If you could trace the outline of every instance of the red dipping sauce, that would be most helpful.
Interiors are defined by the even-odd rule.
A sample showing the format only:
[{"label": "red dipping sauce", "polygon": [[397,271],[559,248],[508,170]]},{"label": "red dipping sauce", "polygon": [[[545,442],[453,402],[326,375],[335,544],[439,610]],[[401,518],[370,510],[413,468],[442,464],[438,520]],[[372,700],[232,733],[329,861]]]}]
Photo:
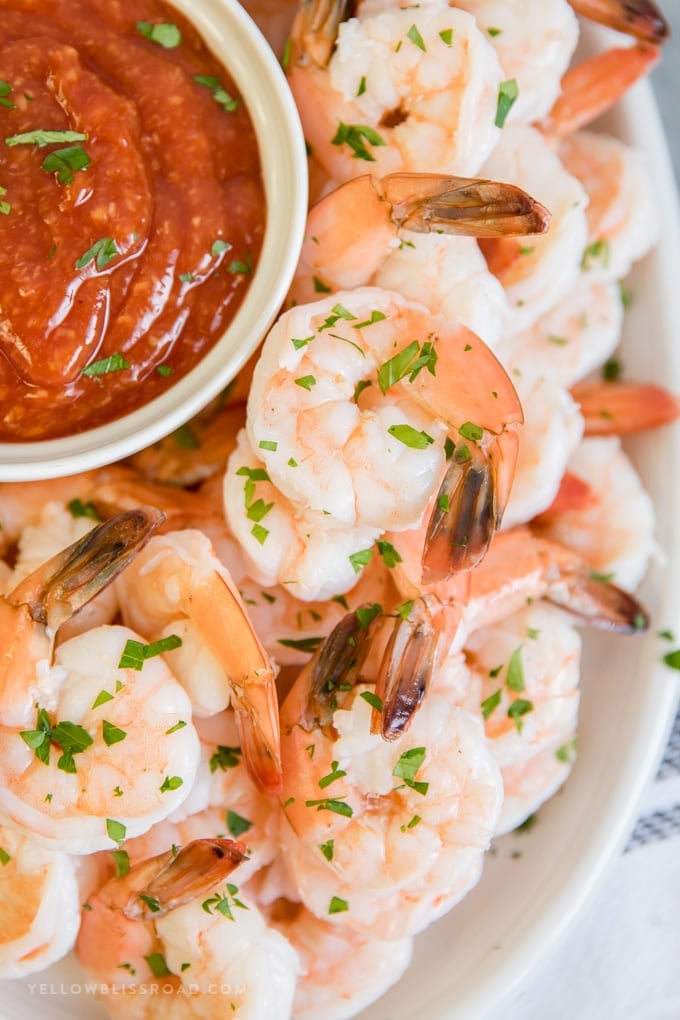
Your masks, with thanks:
[{"label": "red dipping sauce", "polygon": [[155,399],[188,372],[228,327],[245,293],[258,260],[264,233],[265,201],[255,134],[246,107],[227,71],[213,57],[194,28],[175,8],[155,0],[0,0],[0,441],[31,441],[65,436],[107,423]]}]

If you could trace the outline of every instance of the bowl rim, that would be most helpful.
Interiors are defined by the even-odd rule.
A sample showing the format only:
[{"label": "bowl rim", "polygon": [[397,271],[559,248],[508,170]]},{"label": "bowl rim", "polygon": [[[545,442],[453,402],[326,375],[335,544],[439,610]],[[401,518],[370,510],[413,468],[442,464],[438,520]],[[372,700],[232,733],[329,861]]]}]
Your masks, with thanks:
[{"label": "bowl rim", "polygon": [[[308,197],[307,153],[300,119],[281,65],[254,21],[237,0],[171,0],[172,4],[194,24],[213,53],[224,63],[239,89],[244,92],[259,146],[267,209],[265,232],[258,266],[246,294],[230,326],[195,367],[166,392],[140,408],[109,423],[64,437],[26,442],[0,442],[0,482],[44,480],[98,468],[131,455],[176,430],[221,393],[254,352],[282,306],[294,274],[304,236]],[[248,95],[255,81],[267,84],[255,95]]]}]

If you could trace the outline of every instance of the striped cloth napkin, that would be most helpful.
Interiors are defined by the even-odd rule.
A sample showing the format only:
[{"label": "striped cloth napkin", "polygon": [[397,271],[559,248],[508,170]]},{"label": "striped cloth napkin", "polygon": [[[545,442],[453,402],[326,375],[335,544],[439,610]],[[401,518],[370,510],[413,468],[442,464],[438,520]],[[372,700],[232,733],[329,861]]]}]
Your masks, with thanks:
[{"label": "striped cloth napkin", "polygon": [[615,862],[578,921],[540,969],[532,975],[517,995],[483,1020],[680,1020],[680,710],[661,766],[642,803],[639,819],[620,859]]}]

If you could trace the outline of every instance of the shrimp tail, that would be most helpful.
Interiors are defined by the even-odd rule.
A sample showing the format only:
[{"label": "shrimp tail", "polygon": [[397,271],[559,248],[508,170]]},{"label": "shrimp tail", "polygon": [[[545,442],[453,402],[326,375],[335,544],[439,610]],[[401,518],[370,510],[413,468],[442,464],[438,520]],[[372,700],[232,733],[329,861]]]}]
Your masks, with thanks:
[{"label": "shrimp tail", "polygon": [[669,24],[657,6],[649,0],[570,0],[572,6],[578,14],[634,37],[644,42],[655,44],[662,43],[670,34]]},{"label": "shrimp tail", "polygon": [[383,708],[374,707],[371,726],[372,732],[380,732],[383,739],[390,741],[398,738],[406,732],[426,692],[436,664],[436,654],[440,638],[439,614],[430,612],[435,600],[432,595],[414,600],[407,616],[398,615],[394,621],[391,633],[377,675],[375,692]]},{"label": "shrimp tail", "polygon": [[562,80],[562,93],[540,128],[547,134],[559,138],[573,133],[597,118],[615,104],[630,87],[653,68],[660,58],[659,47],[641,43],[632,47],[614,48],[595,55],[568,71]]},{"label": "shrimp tail", "polygon": [[144,919],[156,919],[176,908],[193,901],[214,889],[243,862],[248,859],[245,844],[222,838],[194,840],[178,850],[173,849],[141,863],[132,868],[124,878],[117,881],[123,882],[133,891],[123,909],[123,913],[129,920]]},{"label": "shrimp tail", "polygon": [[165,514],[153,506],[143,506],[122,513],[102,523],[37,569],[5,597],[12,606],[26,605],[33,620],[45,625],[54,632],[117,577],[138,553],[165,519]]},{"label": "shrimp tail", "polygon": [[632,595],[608,581],[582,571],[562,572],[559,582],[550,586],[545,596],[546,600],[575,616],[591,627],[625,634],[640,633],[647,630],[650,623],[648,613]]},{"label": "shrimp tail", "polygon": [[396,225],[417,232],[443,232],[474,237],[492,237],[546,233],[550,223],[550,213],[542,204],[514,185],[480,179],[433,174],[393,173],[385,176],[379,183],[383,199],[392,207],[391,218]]},{"label": "shrimp tail", "polygon": [[495,531],[500,528],[512,485],[517,457],[519,440],[516,430],[508,430],[494,437],[486,449],[474,443],[462,444],[455,450],[432,510],[423,548],[422,565],[422,581],[429,584],[445,580],[455,573],[471,569],[479,563],[486,553]]},{"label": "shrimp tail", "polygon": [[590,436],[624,435],[652,429],[671,423],[680,417],[680,399],[664,388],[657,385],[622,382],[603,381],[592,383],[580,383],[571,390],[574,400],[579,404],[585,423],[585,435]]},{"label": "shrimp tail", "polygon": [[379,607],[367,604],[344,616],[331,632],[305,668],[309,673],[308,694],[300,715],[299,723],[307,732],[330,724],[336,707],[338,690],[351,689],[358,681],[360,670],[371,647],[379,614]]},{"label": "shrimp tail", "polygon": [[320,68],[327,67],[335,47],[339,26],[343,22],[354,16],[357,8],[357,0],[303,0],[293,25],[291,36],[295,47],[296,57],[300,62],[310,62]]}]

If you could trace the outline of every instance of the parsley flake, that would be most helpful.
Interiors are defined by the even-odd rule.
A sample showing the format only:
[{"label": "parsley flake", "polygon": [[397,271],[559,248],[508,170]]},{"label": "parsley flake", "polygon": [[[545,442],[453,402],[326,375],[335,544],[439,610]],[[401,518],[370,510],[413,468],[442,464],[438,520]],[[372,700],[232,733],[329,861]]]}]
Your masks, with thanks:
[{"label": "parsley flake", "polygon": [[425,449],[434,443],[434,438],[424,431],[419,431],[407,424],[398,424],[389,427],[387,430],[390,435],[406,446],[412,449]]},{"label": "parsley flake", "polygon": [[116,246],[115,241],[111,238],[102,238],[97,241],[84,253],[75,261],[75,268],[79,270],[84,268],[94,260],[97,270],[101,270],[120,254]]},{"label": "parsley flake", "polygon": [[498,706],[500,704],[502,696],[502,690],[499,689],[481,702],[482,717],[486,721]]},{"label": "parsley flake", "polygon": [[416,781],[415,778],[417,772],[424,762],[426,755],[426,747],[416,747],[403,752],[392,770],[392,775],[403,780],[406,785],[422,795],[426,794],[429,788],[429,783]]},{"label": "parsley flake", "polygon": [[155,642],[147,644],[131,639],[127,640],[118,665],[118,669],[133,669],[139,671],[143,668],[144,661],[182,646],[182,639],[177,635],[172,634]]},{"label": "parsley flake", "polygon": [[172,23],[159,23],[155,24],[143,21],[138,21],[136,25],[138,32],[145,38],[167,49],[172,49],[178,47],[182,40],[182,35],[178,27]]},{"label": "parsley flake", "polygon": [[407,32],[407,36],[411,42],[424,52],[427,50],[423,39],[416,25],[414,23]]},{"label": "parsley flake", "polygon": [[334,914],[344,912],[349,910],[348,902],[341,898],[333,896],[330,901],[328,912],[330,914]]},{"label": "parsley flake", "polygon": [[73,183],[75,172],[86,169],[91,163],[90,157],[81,146],[73,146],[53,151],[42,161],[41,168],[48,173],[56,172],[58,182],[63,185]]},{"label": "parsley flake", "polygon": [[512,78],[501,83],[499,90],[495,123],[497,127],[502,128],[511,109],[519,95],[519,89],[516,79]]},{"label": "parsley flake", "polygon": [[330,143],[337,146],[347,145],[353,151],[353,158],[368,161],[375,161],[375,157],[371,153],[366,146],[378,147],[386,144],[383,138],[372,127],[365,125],[348,125],[339,120],[337,132]]},{"label": "parsley flake", "polygon": [[114,353],[108,357],[94,362],[84,367],[81,371],[81,375],[88,377],[95,377],[129,369],[131,364],[119,353]]},{"label": "parsley flake", "polygon": [[254,823],[233,811],[227,809],[226,816],[226,822],[229,833],[236,839],[241,835],[250,830]]}]

